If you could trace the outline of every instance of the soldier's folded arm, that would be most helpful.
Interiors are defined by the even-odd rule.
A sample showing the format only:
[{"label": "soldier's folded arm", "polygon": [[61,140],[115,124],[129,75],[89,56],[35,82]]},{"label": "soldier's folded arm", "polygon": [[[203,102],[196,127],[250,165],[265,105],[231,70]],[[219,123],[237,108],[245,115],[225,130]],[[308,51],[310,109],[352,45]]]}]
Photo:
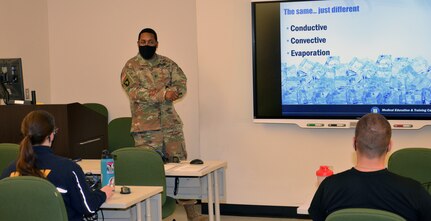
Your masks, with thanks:
[{"label": "soldier's folded arm", "polygon": [[187,85],[187,80],[186,76],[182,70],[179,66],[175,66],[171,71],[172,75],[172,84],[169,88],[168,90],[170,90],[178,92],[178,94],[179,98],[183,97],[186,94],[187,90],[186,83]]},{"label": "soldier's folded arm", "polygon": [[156,90],[158,89],[148,89],[138,85],[134,86],[131,86],[126,89],[127,95],[128,93],[129,98],[135,102],[142,103],[159,103],[164,101],[164,97],[165,91],[164,89]]},{"label": "soldier's folded arm", "polygon": [[143,103],[159,103],[164,101],[164,99],[165,89],[146,88],[141,85],[138,79],[134,79],[136,78],[126,70],[123,70],[122,74],[121,75],[122,86],[125,91],[128,95],[130,100],[134,102]]}]

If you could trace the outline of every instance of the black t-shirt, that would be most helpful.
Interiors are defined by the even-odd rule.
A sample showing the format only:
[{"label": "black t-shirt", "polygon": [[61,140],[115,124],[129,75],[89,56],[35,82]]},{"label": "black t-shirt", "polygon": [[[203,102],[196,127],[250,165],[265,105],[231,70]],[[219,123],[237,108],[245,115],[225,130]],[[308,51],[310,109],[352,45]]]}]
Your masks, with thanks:
[{"label": "black t-shirt", "polygon": [[329,214],[337,210],[348,208],[368,208],[384,210],[395,213],[410,221],[431,221],[431,195],[422,187],[420,183],[412,179],[403,177],[390,172],[386,169],[373,172],[362,172],[353,168],[343,172],[326,178],[320,185],[314,196],[309,209],[309,213],[314,221],[324,221]]}]

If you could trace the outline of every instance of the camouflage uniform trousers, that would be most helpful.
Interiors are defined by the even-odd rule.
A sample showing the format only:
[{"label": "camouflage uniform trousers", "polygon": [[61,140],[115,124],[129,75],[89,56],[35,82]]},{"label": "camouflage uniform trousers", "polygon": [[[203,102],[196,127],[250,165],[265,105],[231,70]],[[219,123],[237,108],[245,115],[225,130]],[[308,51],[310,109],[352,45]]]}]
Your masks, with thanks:
[{"label": "camouflage uniform trousers", "polygon": [[187,154],[185,146],[183,131],[181,126],[179,127],[170,128],[166,128],[159,130],[136,132],[132,133],[134,138],[136,147],[145,148],[154,150],[159,153],[169,162],[173,162],[177,160],[187,160]]}]

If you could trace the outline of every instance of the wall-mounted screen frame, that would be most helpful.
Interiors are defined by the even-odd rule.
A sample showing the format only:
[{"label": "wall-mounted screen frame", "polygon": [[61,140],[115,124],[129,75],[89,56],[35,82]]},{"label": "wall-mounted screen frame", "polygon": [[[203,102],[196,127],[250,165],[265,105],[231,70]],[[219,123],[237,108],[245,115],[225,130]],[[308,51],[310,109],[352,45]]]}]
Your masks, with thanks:
[{"label": "wall-mounted screen frame", "polygon": [[416,123],[421,122],[418,127],[426,125],[431,118],[431,45],[429,41],[431,37],[431,13],[431,2],[419,0],[402,0],[398,1],[384,0],[353,0],[347,1],[334,0],[330,1],[286,1],[252,2],[254,118],[256,122],[281,122],[296,123],[300,126],[324,121],[323,126],[338,125],[335,120],[341,120],[346,127],[363,115],[370,112],[381,113],[390,120],[399,122],[409,128],[414,120],[413,128],[417,128]]}]

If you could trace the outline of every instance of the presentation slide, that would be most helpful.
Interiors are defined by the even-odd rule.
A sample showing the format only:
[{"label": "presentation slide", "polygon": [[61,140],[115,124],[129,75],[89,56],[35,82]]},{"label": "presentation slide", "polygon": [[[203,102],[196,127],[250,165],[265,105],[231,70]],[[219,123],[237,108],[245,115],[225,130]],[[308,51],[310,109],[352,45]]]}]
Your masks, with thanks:
[{"label": "presentation slide", "polygon": [[298,104],[302,109],[304,105],[342,105],[347,108],[352,105],[366,105],[367,110],[358,110],[368,112],[370,107],[372,112],[389,113],[430,113],[431,95],[431,23],[431,1],[425,0],[351,0],[347,1],[334,0],[330,1],[280,2],[280,43],[281,65],[281,95],[283,111],[287,111],[286,106],[291,112]]}]

